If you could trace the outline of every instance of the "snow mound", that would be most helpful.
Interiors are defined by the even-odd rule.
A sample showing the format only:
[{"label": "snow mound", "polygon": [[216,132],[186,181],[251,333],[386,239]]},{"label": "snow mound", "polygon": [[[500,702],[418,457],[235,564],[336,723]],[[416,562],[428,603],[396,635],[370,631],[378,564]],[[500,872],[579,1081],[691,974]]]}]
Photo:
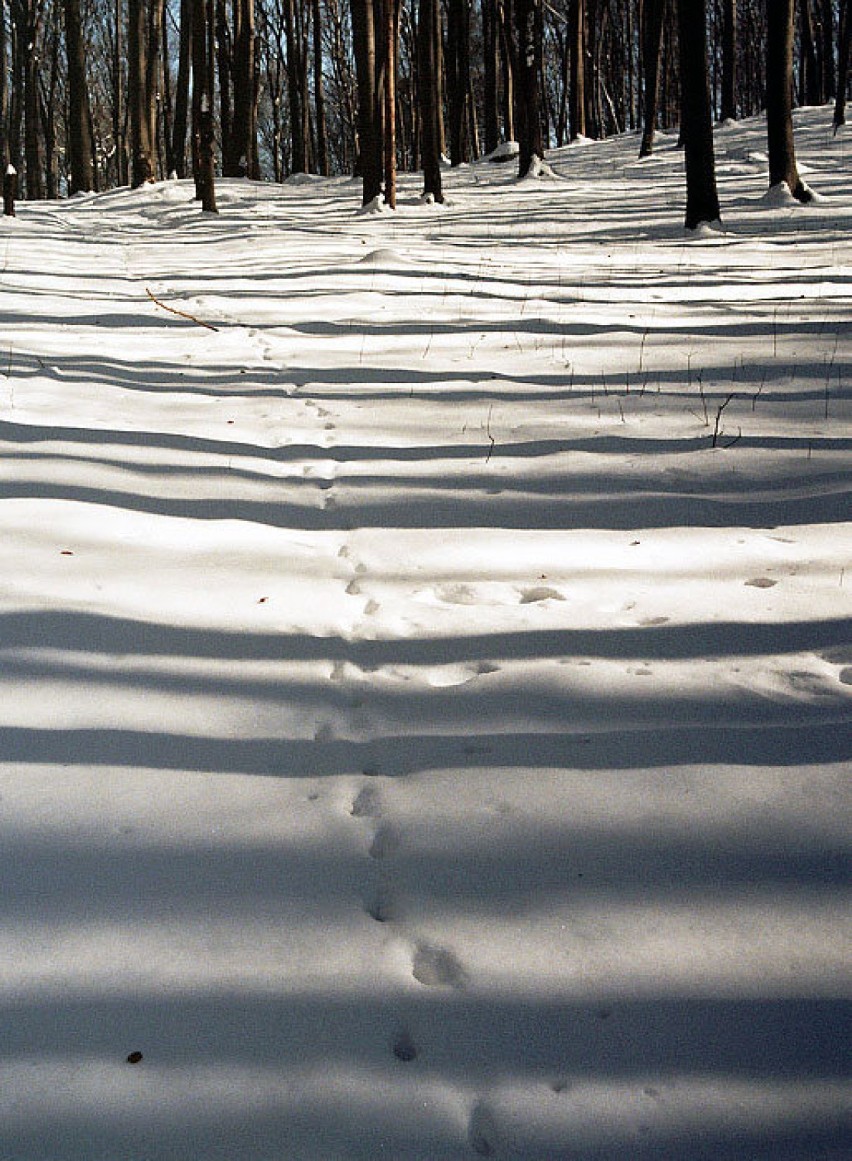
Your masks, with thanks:
[{"label": "snow mound", "polygon": [[379,248],[368,253],[363,258],[359,259],[359,265],[378,266],[384,267],[390,265],[398,266],[403,264],[405,260],[401,254],[391,248]]},{"label": "snow mound", "polygon": [[483,160],[488,162],[497,163],[502,163],[517,157],[520,151],[518,143],[510,140],[499,144],[491,152],[484,156]]},{"label": "snow mound", "polygon": [[381,214],[389,211],[391,209],[387,205],[382,194],[378,194],[365,205],[361,207],[357,212],[361,215],[370,215]]}]

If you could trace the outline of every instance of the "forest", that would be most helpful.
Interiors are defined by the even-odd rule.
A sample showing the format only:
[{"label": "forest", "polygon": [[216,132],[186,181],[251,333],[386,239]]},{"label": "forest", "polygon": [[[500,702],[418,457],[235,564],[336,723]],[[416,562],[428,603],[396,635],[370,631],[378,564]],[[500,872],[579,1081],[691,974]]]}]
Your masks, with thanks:
[{"label": "forest", "polygon": [[598,139],[627,131],[641,133],[640,153],[651,152],[655,130],[678,128],[687,147],[687,179],[697,192],[696,220],[713,219],[712,124],[769,112],[770,179],[786,180],[798,197],[789,109],[834,101],[834,126],[844,123],[850,36],[850,0],[1,0],[0,147],[4,169],[13,169],[16,195],[33,201],[193,174],[204,209],[215,210],[215,175],[281,181],[296,173],[361,175],[364,205],[377,197],[394,206],[396,172],[423,170],[425,197],[442,200],[441,168],[485,156],[516,161],[521,176],[542,162],[547,150],[581,138]]}]

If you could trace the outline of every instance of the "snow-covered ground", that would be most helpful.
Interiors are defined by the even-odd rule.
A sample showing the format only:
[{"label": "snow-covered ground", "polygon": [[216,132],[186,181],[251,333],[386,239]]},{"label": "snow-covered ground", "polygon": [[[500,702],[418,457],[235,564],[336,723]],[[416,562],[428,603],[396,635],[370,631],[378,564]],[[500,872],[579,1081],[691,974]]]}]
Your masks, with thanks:
[{"label": "snow-covered ground", "polygon": [[358,213],[359,187],[348,180],[218,184],[219,216],[201,216],[186,182],[27,206],[0,224],[0,1154],[4,1161],[452,1161],[465,1158],[804,1161],[850,1156],[850,838],[852,319],[852,145],[824,108],[797,115],[799,160],[820,201],[804,209],[767,195],[763,124],[727,125],[716,136],[725,232],[684,235],[682,159],[670,138],[640,164],[634,136],[554,152],[555,178],[516,183],[513,167],[484,163],[445,173],[448,205],[420,205],[418,177],[403,177],[397,213]]}]

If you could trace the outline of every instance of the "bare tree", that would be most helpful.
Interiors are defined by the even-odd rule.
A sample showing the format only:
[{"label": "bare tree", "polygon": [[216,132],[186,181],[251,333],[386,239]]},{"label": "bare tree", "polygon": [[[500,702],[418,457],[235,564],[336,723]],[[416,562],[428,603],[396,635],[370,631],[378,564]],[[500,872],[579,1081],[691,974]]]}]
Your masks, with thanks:
[{"label": "bare tree", "polygon": [[792,118],[794,8],[794,0],[772,0],[767,9],[767,79],[766,106],[770,187],[786,182],[794,198],[802,202],[811,202],[813,195],[800,177],[796,162]]},{"label": "bare tree", "polygon": [[678,0],[678,27],[680,51],[682,98],[682,135],[685,152],[687,197],[685,224],[687,229],[695,229],[703,223],[712,223],[720,219],[720,209],[715,176],[715,161],[708,71],[705,0]]}]

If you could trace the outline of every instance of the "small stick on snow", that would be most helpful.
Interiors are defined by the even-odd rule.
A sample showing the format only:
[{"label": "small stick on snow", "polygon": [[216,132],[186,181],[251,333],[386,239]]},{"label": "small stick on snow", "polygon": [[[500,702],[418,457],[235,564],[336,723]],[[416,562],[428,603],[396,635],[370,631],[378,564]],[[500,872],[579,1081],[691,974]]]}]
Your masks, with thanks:
[{"label": "small stick on snow", "polygon": [[200,326],[213,331],[218,331],[217,327],[188,313],[169,306],[160,300],[146,287],[145,289],[148,296],[156,305],[171,313],[195,323]]}]

